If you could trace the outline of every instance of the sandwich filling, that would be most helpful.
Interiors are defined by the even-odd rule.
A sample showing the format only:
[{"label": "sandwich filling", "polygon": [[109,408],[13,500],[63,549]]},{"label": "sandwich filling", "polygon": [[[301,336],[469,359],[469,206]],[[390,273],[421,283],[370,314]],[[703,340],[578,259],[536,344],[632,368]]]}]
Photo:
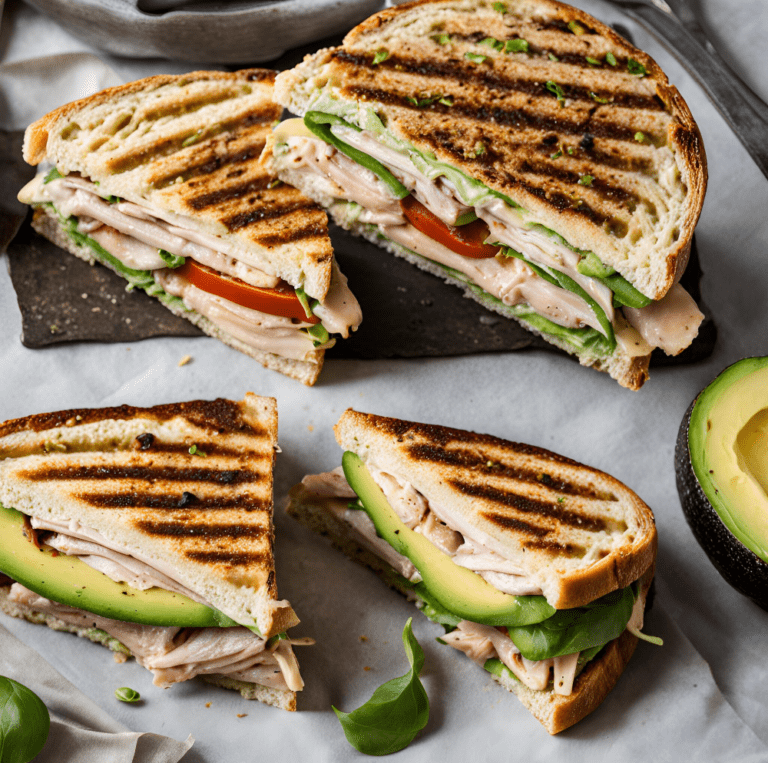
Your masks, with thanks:
[{"label": "sandwich filling", "polygon": [[[539,623],[514,627],[484,625],[458,616],[445,607],[425,584],[414,564],[379,535],[373,521],[358,500],[358,496],[340,467],[331,472],[305,477],[292,498],[328,513],[345,531],[346,537],[371,552],[392,569],[392,584],[409,595],[429,618],[443,625],[447,632],[442,641],[464,653],[491,673],[516,680],[533,690],[552,690],[555,694],[570,695],[577,675],[591,659],[597,656],[605,645],[627,629],[638,635],[642,627],[645,595],[636,582],[627,589],[611,593],[584,609],[555,611],[552,632],[568,630],[568,636],[556,644],[541,642]],[[389,505],[405,526],[424,537],[458,566],[473,571],[498,591],[517,597],[542,597],[542,589],[516,563],[489,547],[487,540],[474,528],[454,526],[450,513],[428,499],[406,480],[381,470],[369,461],[366,465],[371,476],[383,493]],[[568,652],[564,643],[582,646]]]},{"label": "sandwich filling", "polygon": [[276,127],[274,155],[277,173],[328,208],[336,222],[347,228],[362,227],[413,259],[422,259],[469,287],[487,307],[517,318],[540,333],[555,336],[577,350],[589,349],[592,355],[609,356],[619,347],[628,356],[647,356],[655,346],[674,356],[691,344],[704,317],[689,294],[678,283],[659,301],[650,300],[592,253],[574,248],[558,234],[523,218],[522,209],[510,199],[490,189],[455,168],[438,161],[389,133],[370,106],[351,104],[319,90],[303,120],[291,119]]},{"label": "sandwich filling", "polygon": [[[134,656],[139,663],[153,673],[155,685],[165,688],[198,675],[225,676],[232,680],[263,685],[277,690],[298,691],[304,687],[291,645],[310,643],[306,640],[291,639],[284,633],[269,639],[241,626],[225,627],[183,627],[150,625],[113,619],[48,599],[13,581],[7,598],[16,614],[34,619],[41,614],[64,626],[70,626],[89,637],[108,634],[108,646],[118,653]],[[138,591],[156,588],[180,594],[207,606],[213,606],[178,580],[172,568],[108,540],[99,533],[75,521],[65,522],[30,517],[26,532],[29,540],[37,545],[42,543],[59,553],[75,557],[117,583],[124,583]],[[276,609],[290,605],[285,601],[273,601],[272,606]]]},{"label": "sandwich filling", "polygon": [[25,203],[41,206],[57,216],[64,231],[77,244],[86,246],[91,257],[110,267],[129,281],[129,288],[140,287],[167,305],[203,316],[222,331],[254,349],[300,361],[313,359],[315,350],[330,348],[335,342],[332,333],[347,338],[362,320],[359,304],[347,286],[347,281],[334,262],[330,288],[322,302],[249,262],[246,253],[223,239],[184,227],[178,220],[164,219],[158,212],[115,197],[103,198],[96,183],[76,175],[61,176],[55,170],[45,176],[39,175],[24,188],[18,197]]}]

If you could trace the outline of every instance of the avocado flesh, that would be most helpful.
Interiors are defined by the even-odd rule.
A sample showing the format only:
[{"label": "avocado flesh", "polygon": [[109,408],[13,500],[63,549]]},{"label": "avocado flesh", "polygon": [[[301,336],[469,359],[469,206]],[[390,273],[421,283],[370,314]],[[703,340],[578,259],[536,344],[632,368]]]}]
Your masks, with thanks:
[{"label": "avocado flesh", "polygon": [[763,561],[768,563],[768,358],[749,358],[732,365],[704,390],[695,403],[689,424],[689,447],[693,470],[703,491],[725,526],[745,546]]},{"label": "avocado flesh", "polygon": [[238,624],[219,611],[194,601],[185,596],[156,587],[146,590],[139,590],[114,581],[73,556],[58,553],[49,548],[38,549],[23,534],[24,514],[0,504],[0,571],[39,595],[61,604],[81,609],[106,618],[155,626],[198,627],[230,627]]},{"label": "avocado flesh", "polygon": [[463,619],[487,625],[527,625],[541,622],[556,612],[543,596],[527,596],[517,597],[500,592],[475,573],[456,564],[425,537],[407,527],[392,509],[383,493],[359,457],[350,451],[344,453],[342,464],[346,479],[359,498],[366,512],[373,522],[378,535],[389,543],[396,551],[409,559],[418,570],[427,589],[446,609]]}]

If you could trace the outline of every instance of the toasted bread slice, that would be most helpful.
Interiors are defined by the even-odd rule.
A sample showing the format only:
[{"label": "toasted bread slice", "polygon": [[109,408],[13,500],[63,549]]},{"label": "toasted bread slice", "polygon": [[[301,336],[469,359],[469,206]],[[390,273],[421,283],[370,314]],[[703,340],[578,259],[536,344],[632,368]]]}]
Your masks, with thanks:
[{"label": "toasted bread slice", "polygon": [[691,236],[702,207],[707,175],[702,139],[686,104],[655,62],[587,13],[553,0],[512,0],[499,4],[476,0],[420,0],[380,12],[351,30],[341,47],[319,51],[276,79],[275,99],[298,115],[317,108],[324,94],[337,100],[336,113],[360,125],[362,110],[372,108],[392,136],[460,170],[523,207],[524,222],[540,224],[560,234],[572,247],[593,252],[649,298],[660,299],[681,275],[687,262]]},{"label": "toasted bread slice", "polygon": [[550,604],[558,609],[579,607],[639,579],[654,562],[658,540],[653,513],[639,497],[613,477],[548,451],[486,435],[361,413],[348,408],[333,430],[341,447],[357,454],[365,462],[408,482],[434,506],[440,506],[440,518],[452,528],[465,533],[517,565],[524,575],[538,585]]},{"label": "toasted bread slice", "polygon": [[196,401],[145,408],[126,407],[72,410],[25,417],[0,424],[0,503],[30,516],[61,522],[76,522],[102,535],[107,540],[174,571],[177,581],[242,625],[256,626],[265,639],[299,623],[288,602],[278,600],[273,552],[272,477],[277,431],[276,400],[248,393],[240,403],[227,400]]},{"label": "toasted bread slice", "polygon": [[24,159],[35,166],[47,158],[64,174],[77,173],[99,183],[99,192],[138,203],[179,226],[224,238],[238,250],[238,258],[297,287],[301,285],[310,296],[323,301],[331,284],[332,248],[327,233],[327,217],[317,205],[292,188],[280,183],[257,161],[273,122],[280,118],[281,108],[271,100],[274,71],[254,69],[235,72],[194,72],[189,74],[156,76],[106,90],[60,107],[31,125],[25,134]]}]

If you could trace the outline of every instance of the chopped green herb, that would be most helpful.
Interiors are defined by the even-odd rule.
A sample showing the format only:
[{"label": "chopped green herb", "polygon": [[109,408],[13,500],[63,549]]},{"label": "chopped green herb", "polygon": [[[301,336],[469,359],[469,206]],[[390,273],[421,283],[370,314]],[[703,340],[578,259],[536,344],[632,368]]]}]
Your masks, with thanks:
[{"label": "chopped green herb", "polygon": [[474,146],[474,151],[476,156],[483,155],[486,151],[486,147],[481,141],[477,141]]},{"label": "chopped green herb", "polygon": [[573,148],[569,146],[568,148],[567,146],[567,152],[569,155],[573,155],[575,153]]},{"label": "chopped green herb", "polygon": [[503,14],[507,13],[507,7],[505,3],[499,2],[494,2],[492,6],[493,10]]},{"label": "chopped green herb", "polygon": [[610,65],[615,67],[617,64],[617,60],[615,56],[612,52],[609,51],[606,55],[605,58],[606,62]]},{"label": "chopped green herb", "polygon": [[563,496],[559,496],[557,499],[557,503],[560,504],[564,503],[565,500]]},{"label": "chopped green herb", "polygon": [[576,20],[571,20],[573,21],[568,22],[568,29],[575,34],[579,36],[585,34],[587,30]]},{"label": "chopped green herb", "polygon": [[431,39],[440,45],[445,45],[450,43],[450,35],[445,33],[441,33],[437,35],[434,35]]},{"label": "chopped green herb", "polygon": [[187,147],[195,143],[202,137],[203,131],[201,128],[194,133],[186,138],[182,143],[182,147]]},{"label": "chopped green herb", "polygon": [[551,80],[550,80],[545,83],[546,88],[555,95],[562,108],[565,104],[565,97],[563,89],[558,84]]},{"label": "chopped green herb", "polygon": [[193,444],[188,451],[190,455],[196,455],[202,457],[207,457],[206,453],[205,453],[198,448],[196,444]]},{"label": "chopped green herb", "polygon": [[54,180],[63,178],[65,176],[60,173],[56,167],[53,167],[46,175],[43,182],[46,184]]},{"label": "chopped green herb", "polygon": [[528,52],[529,48],[529,44],[527,40],[520,38],[512,40],[506,40],[504,47],[504,53],[511,53]]},{"label": "chopped green herb", "polygon": [[632,58],[628,58],[627,65],[628,69],[631,74],[635,76],[642,77],[646,75],[647,71],[644,65]]},{"label": "chopped green herb", "polygon": [[594,180],[593,176],[587,174],[580,177],[579,181],[578,181],[580,185],[587,186],[591,186]]},{"label": "chopped green herb", "polygon": [[128,687],[121,687],[115,691],[115,696],[119,701],[131,703],[138,702],[141,698],[140,693]]},{"label": "chopped green herb", "polygon": [[406,99],[413,105],[417,107],[419,106],[419,102],[416,98],[411,96],[407,96]]},{"label": "chopped green herb", "polygon": [[634,139],[638,142],[642,143],[644,142],[646,137],[643,132],[639,131],[634,134]]},{"label": "chopped green herb", "polygon": [[372,63],[373,66],[377,65],[389,58],[390,54],[387,50],[381,49],[375,53]]},{"label": "chopped green herb", "polygon": [[599,97],[597,94],[590,90],[589,94],[592,99],[598,103],[605,104],[605,103],[609,103],[609,99]]},{"label": "chopped green herb", "polygon": [[586,59],[587,63],[593,66],[600,66],[602,65],[600,61],[596,59],[589,56],[587,56]]},{"label": "chopped green herb", "polygon": [[438,102],[443,105],[449,107],[453,106],[454,104],[453,97],[451,96],[445,96],[440,98]]},{"label": "chopped green herb", "polygon": [[558,62],[559,60],[559,58],[552,53],[550,52],[548,55],[549,60],[553,61],[554,62]]},{"label": "chopped green herb", "polygon": [[488,56],[471,52],[467,51],[469,52],[465,52],[464,57],[469,60],[475,63],[483,63],[488,57]]},{"label": "chopped green herb", "polygon": [[503,50],[504,46],[503,42],[492,37],[489,37],[482,40],[480,44],[490,47],[500,52]]},{"label": "chopped green herb", "polygon": [[275,179],[268,184],[268,189],[272,189],[281,185],[282,181],[278,179]]},{"label": "chopped green herb", "polygon": [[560,158],[563,154],[562,150],[558,150],[558,151],[554,153],[549,157],[554,160]]}]

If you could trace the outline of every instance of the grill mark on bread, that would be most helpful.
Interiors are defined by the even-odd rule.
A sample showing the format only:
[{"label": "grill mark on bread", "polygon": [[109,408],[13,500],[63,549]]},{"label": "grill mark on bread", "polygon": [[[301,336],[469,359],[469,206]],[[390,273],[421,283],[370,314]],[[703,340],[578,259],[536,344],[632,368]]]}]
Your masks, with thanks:
[{"label": "grill mark on bread", "polygon": [[[144,146],[116,157],[107,162],[107,170],[114,174],[118,174],[129,171],[160,158],[174,154],[185,148],[183,144],[192,138],[194,134],[184,133],[159,141],[148,146]],[[202,142],[221,134],[243,129],[258,124],[266,124],[273,120],[275,107],[271,104],[265,104],[237,117],[208,126],[200,134],[195,143]]]},{"label": "grill mark on bread", "polygon": [[481,515],[490,521],[506,530],[510,530],[539,537],[546,535],[551,531],[547,528],[531,524],[507,515],[489,512],[485,512]]},{"label": "grill mark on bread", "polygon": [[278,219],[295,212],[314,210],[320,211],[319,205],[307,199],[302,199],[298,201],[291,201],[287,203],[278,203],[273,206],[253,209],[224,218],[222,222],[230,232],[242,229],[258,223]]},{"label": "grill mark on bread", "polygon": [[237,524],[191,524],[169,521],[143,520],[136,523],[137,527],[150,535],[180,538],[195,538],[212,539],[229,538],[233,539],[240,538],[262,538],[268,531],[263,525],[249,526]]},{"label": "grill mark on bread", "polygon": [[32,470],[20,471],[20,477],[35,481],[59,480],[63,481],[132,480],[152,482],[160,481],[181,482],[203,482],[229,485],[262,482],[268,480],[264,474],[247,470],[219,470],[208,468],[196,468],[142,465],[100,466],[73,465],[59,467],[53,466]]},{"label": "grill mark on bread", "polygon": [[254,234],[253,238],[259,243],[265,246],[272,246],[313,239],[324,238],[327,234],[327,225],[309,225],[302,228],[298,228],[290,226],[284,226],[282,231],[262,235]]},{"label": "grill mark on bread", "polygon": [[233,153],[228,153],[222,156],[214,156],[201,163],[191,165],[181,172],[175,171],[150,179],[151,185],[156,189],[160,190],[178,182],[186,183],[192,179],[209,176],[226,166],[240,164],[258,159],[264,148],[265,140],[259,140],[252,145]]},{"label": "grill mark on bread", "polygon": [[[543,81],[505,75],[491,68],[481,68],[476,65],[471,66],[460,64],[451,59],[444,61],[429,59],[406,58],[392,53],[385,61],[378,64],[376,68],[386,68],[430,78],[438,78],[458,83],[480,84],[491,90],[500,90],[544,97],[548,94]],[[608,91],[613,105],[639,110],[658,111],[665,111],[663,104],[653,96],[648,96],[625,92],[613,88]],[[371,55],[356,54],[342,49],[334,53],[332,57],[338,61],[366,70],[373,70]],[[593,103],[590,92],[596,92],[594,87],[578,85],[565,81],[560,83],[566,97],[571,100]],[[582,56],[574,56],[588,69],[589,65]],[[556,50],[547,52],[552,52],[560,58],[560,53]],[[399,95],[390,89],[389,93],[394,96]],[[447,109],[452,113],[452,107]]]},{"label": "grill mark on bread", "polygon": [[225,202],[242,199],[250,194],[266,190],[274,182],[274,178],[268,175],[264,175],[243,183],[205,193],[186,199],[187,205],[198,211],[211,207],[218,206]]},{"label": "grill mark on bread", "polygon": [[525,540],[522,544],[524,548],[547,552],[554,556],[583,557],[586,553],[586,549],[582,546],[570,543],[560,543],[556,541],[551,541],[543,539]]},{"label": "grill mark on bread", "polygon": [[140,508],[169,511],[188,511],[191,506],[196,511],[220,511],[234,509],[241,509],[247,511],[268,512],[271,508],[270,498],[250,495],[222,496],[218,495],[210,498],[196,496],[194,501],[185,502],[182,495],[142,493],[133,492],[120,494],[89,492],[77,494],[73,496],[96,507],[107,509]]},{"label": "grill mark on bread", "polygon": [[593,532],[607,531],[607,525],[604,519],[592,517],[574,510],[563,507],[557,503],[537,500],[514,492],[510,490],[504,490],[485,485],[481,485],[463,482],[452,478],[448,483],[460,492],[473,497],[491,501],[525,514],[538,515],[568,526]]},{"label": "grill mark on bread", "polygon": [[431,444],[420,443],[412,445],[407,448],[408,455],[415,460],[447,465],[488,475],[503,477],[532,484],[544,484],[549,488],[560,493],[587,498],[593,500],[605,500],[605,493],[595,490],[591,487],[564,480],[544,474],[540,469],[513,467],[494,460],[491,455],[464,450],[439,448]]},{"label": "grill mark on bread", "polygon": [[263,566],[271,560],[265,552],[240,552],[236,553],[225,551],[186,551],[184,555],[195,561],[212,564],[221,563],[233,566]]}]

